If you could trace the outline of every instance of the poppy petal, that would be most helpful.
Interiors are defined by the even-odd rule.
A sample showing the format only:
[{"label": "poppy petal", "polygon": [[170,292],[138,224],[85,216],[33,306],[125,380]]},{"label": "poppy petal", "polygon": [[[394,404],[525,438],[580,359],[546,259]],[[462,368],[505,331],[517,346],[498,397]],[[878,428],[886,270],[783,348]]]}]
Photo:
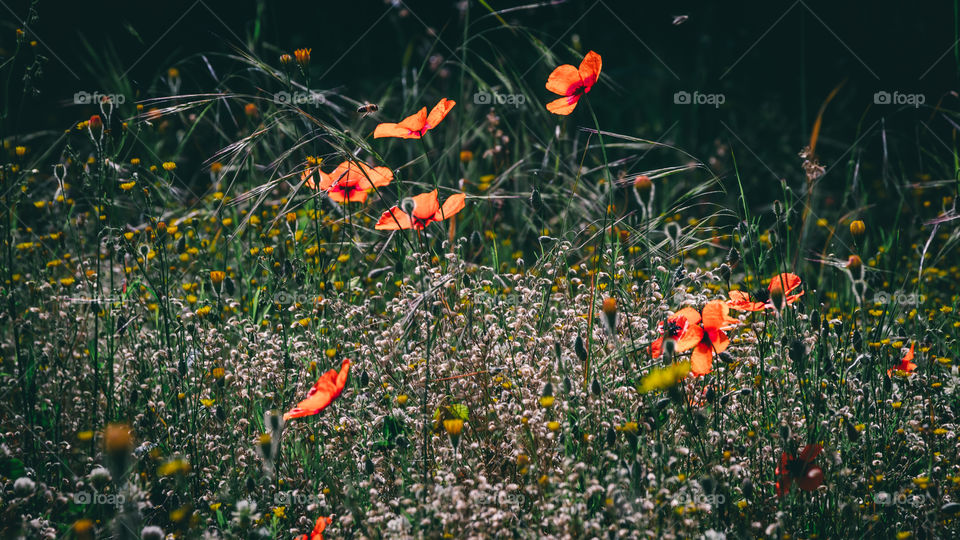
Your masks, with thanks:
[{"label": "poppy petal", "polygon": [[661,336],[651,343],[649,349],[652,358],[658,358],[662,355],[663,349],[663,344],[664,338]]},{"label": "poppy petal", "polygon": [[703,340],[703,329],[694,323],[690,323],[690,324],[680,337],[677,339],[676,348],[677,352],[684,352],[694,347]]},{"label": "poppy petal", "polygon": [[452,109],[456,105],[455,101],[442,98],[433,108],[430,112],[425,123],[424,129],[430,129],[437,126]]},{"label": "poppy petal", "polygon": [[790,292],[801,285],[801,278],[795,274],[791,273],[781,273],[771,279],[768,289],[771,293],[775,290],[781,290],[785,294]]},{"label": "poppy petal", "polygon": [[735,309],[743,311],[762,311],[767,307],[764,303],[751,301],[749,294],[738,290],[731,290],[729,293],[729,300],[727,303],[729,307]]},{"label": "poppy petal", "polygon": [[382,214],[375,226],[375,230],[395,230],[408,229],[412,228],[412,223],[408,214],[403,211],[399,207],[395,206]]},{"label": "poppy petal", "polygon": [[344,359],[339,373],[332,369],[322,375],[309,392],[306,398],[284,415],[284,420],[314,415],[322,411],[341,395],[346,384],[349,372],[350,363],[349,359]]},{"label": "poppy petal", "polygon": [[570,97],[563,97],[547,103],[546,107],[549,112],[559,115],[569,115],[576,107],[580,96],[572,96]]},{"label": "poppy petal", "polygon": [[446,199],[440,210],[436,215],[437,220],[442,220],[447,219],[455,215],[465,207],[465,195],[461,193],[452,195]]},{"label": "poppy petal", "polygon": [[712,372],[712,361],[713,351],[709,344],[701,342],[695,348],[691,356],[691,373],[695,376],[702,376]]},{"label": "poppy petal", "polygon": [[584,93],[589,92],[598,79],[601,70],[602,64],[601,56],[593,51],[589,51],[582,61],[579,67],[579,76],[585,86]]},{"label": "poppy petal", "polygon": [[803,491],[813,491],[823,484],[824,477],[822,469],[819,467],[811,467],[797,479],[798,485]]},{"label": "poppy petal", "polygon": [[809,444],[804,447],[799,455],[797,459],[804,462],[809,463],[813,461],[822,451],[823,447],[819,444]]},{"label": "poppy petal", "polygon": [[546,85],[546,89],[553,93],[563,96],[568,96],[572,94],[574,89],[582,84],[581,76],[577,68],[569,64],[565,64],[555,68],[548,78]]},{"label": "poppy petal", "polygon": [[440,208],[437,189],[417,195],[412,198],[414,205],[412,213],[414,217],[420,220],[432,220]]},{"label": "poppy petal", "polygon": [[701,316],[699,312],[695,309],[691,307],[686,307],[675,313],[674,318],[678,318],[682,317],[691,325],[698,325],[701,321]]},{"label": "poppy petal", "polygon": [[723,329],[728,327],[738,321],[728,316],[729,308],[725,302],[718,300],[714,300],[707,303],[702,310],[702,318],[703,326],[707,331]]},{"label": "poppy petal", "polygon": [[399,123],[381,123],[375,129],[373,138],[394,137],[403,138],[407,139],[412,138],[420,138],[427,121],[427,110],[424,106],[419,112],[406,118]]}]

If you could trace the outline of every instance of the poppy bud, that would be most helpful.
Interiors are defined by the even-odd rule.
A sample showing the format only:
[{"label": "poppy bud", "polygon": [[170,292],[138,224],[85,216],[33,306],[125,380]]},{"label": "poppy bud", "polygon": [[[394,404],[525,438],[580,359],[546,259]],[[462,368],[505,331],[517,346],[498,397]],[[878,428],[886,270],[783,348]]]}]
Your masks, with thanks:
[{"label": "poppy bud", "polygon": [[601,387],[597,379],[595,378],[594,378],[591,385],[591,391],[594,395],[599,396],[601,393]]},{"label": "poppy bud", "polygon": [[534,187],[530,198],[530,202],[534,212],[539,212],[543,206],[542,198],[540,192]]},{"label": "poppy bud", "polygon": [[568,394],[572,391],[572,385],[571,381],[569,377],[565,376],[563,382],[563,384],[564,392]]},{"label": "poppy bud", "polygon": [[865,232],[865,223],[861,220],[856,220],[850,223],[850,231],[852,236],[857,237],[862,236]]},{"label": "poppy bud", "polygon": [[863,341],[862,336],[859,330],[855,330],[853,336],[852,340],[854,349],[857,353],[861,353],[863,348]]},{"label": "poppy bud", "polygon": [[791,430],[788,424],[781,424],[779,431],[779,435],[782,441],[788,442],[791,436]]},{"label": "poppy bud", "polygon": [[859,440],[860,436],[860,432],[856,428],[853,423],[848,420],[849,419],[844,419],[843,423],[844,423],[846,430],[847,437],[850,441],[855,442]]},{"label": "poppy bud", "polygon": [[615,297],[606,297],[602,304],[602,310],[605,316],[608,328],[611,333],[615,332],[617,324],[617,301]]},{"label": "poppy bud", "polygon": [[744,498],[748,499],[752,497],[754,490],[753,482],[749,478],[744,480],[741,486],[741,490],[743,494]]},{"label": "poppy bud", "polygon": [[676,351],[676,340],[672,338],[663,340],[663,355],[666,360],[670,360],[674,355]]},{"label": "poppy bud", "polygon": [[812,328],[816,331],[819,331],[821,328],[821,321],[820,314],[818,310],[814,310],[810,316],[810,320]]},{"label": "poppy bud", "polygon": [[374,464],[368,456],[365,460],[364,465],[365,472],[369,477],[375,472],[375,468]]},{"label": "poppy bud", "polygon": [[612,426],[608,428],[606,434],[606,442],[607,446],[611,447],[615,444],[616,438],[616,434],[614,429]]},{"label": "poppy bud", "polygon": [[471,244],[474,249],[479,249],[483,245],[482,237],[478,231],[475,229],[471,235]]},{"label": "poppy bud", "polygon": [[227,294],[232,296],[235,293],[236,289],[234,281],[227,275],[224,282],[224,289]]},{"label": "poppy bud", "polygon": [[740,261],[740,256],[739,251],[735,248],[731,248],[727,254],[726,261],[729,265],[731,269],[736,268]]},{"label": "poppy bud", "polygon": [[729,353],[725,351],[718,354],[718,359],[722,361],[723,363],[728,364],[732,363],[734,360],[733,356]]},{"label": "poppy bud", "polygon": [[89,126],[91,130],[97,130],[102,129],[103,125],[101,117],[98,115],[92,115],[89,120]]},{"label": "poppy bud", "polygon": [[731,274],[730,266],[726,262],[720,265],[718,272],[721,279],[727,282],[729,282]]},{"label": "poppy bud", "polygon": [[364,387],[368,386],[369,382],[369,377],[368,372],[365,370],[361,372],[360,377],[360,387]]},{"label": "poppy bud", "polygon": [[806,353],[806,348],[802,341],[798,340],[793,340],[789,346],[789,356],[791,360],[795,363],[800,363],[805,359]]},{"label": "poppy bud", "polygon": [[581,336],[577,335],[574,345],[575,352],[580,362],[586,362],[588,354]]}]

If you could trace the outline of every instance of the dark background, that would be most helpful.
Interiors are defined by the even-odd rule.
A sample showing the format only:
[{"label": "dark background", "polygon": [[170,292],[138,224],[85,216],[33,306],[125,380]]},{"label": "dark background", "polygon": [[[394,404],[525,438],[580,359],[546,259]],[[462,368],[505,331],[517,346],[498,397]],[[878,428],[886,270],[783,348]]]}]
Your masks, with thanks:
[{"label": "dark background", "polygon": [[[831,89],[846,82],[824,119],[823,146],[844,150],[858,135],[859,128],[883,115],[891,130],[901,118],[908,135],[922,118],[935,131],[951,127],[932,116],[932,107],[945,96],[944,106],[953,107],[958,70],[955,3],[947,2],[804,1],[790,2],[651,2],[628,0],[569,0],[506,13],[505,20],[529,28],[566,61],[576,63],[579,58],[563,50],[577,35],[584,48],[603,54],[606,106],[597,110],[606,129],[657,140],[668,130],[670,141],[693,152],[705,152],[719,141],[738,142],[770,159],[794,157],[809,135],[817,110]],[[403,56],[412,43],[414,56],[426,57],[434,40],[426,28],[433,28],[443,41],[432,50],[446,56],[459,46],[463,30],[462,2],[445,1],[386,2],[379,0],[284,2],[174,0],[162,2],[36,2],[37,21],[29,25],[28,39],[38,39],[37,51],[49,58],[35,97],[18,123],[21,130],[63,127],[94,112],[71,103],[74,91],[101,89],[100,69],[90,52],[112,58],[141,98],[165,93],[159,82],[169,66],[186,65],[200,53],[230,53],[250,47],[256,55],[275,63],[279,54],[300,47],[312,47],[315,73],[327,73],[316,87],[339,87],[353,96],[376,95],[398,80]],[[529,42],[504,31],[491,34],[511,56],[501,60],[527,66],[541,57]],[[874,93],[880,90],[924,93],[927,105],[922,109],[872,107]],[[5,0],[1,7],[4,37],[0,42],[9,51],[13,28],[23,26],[29,2]],[[672,97],[677,90],[723,93],[727,102],[720,108],[675,106]],[[500,26],[483,5],[470,0],[471,31]],[[540,89],[552,66],[540,61],[525,77],[532,88]],[[489,0],[495,10],[534,4]],[[677,14],[690,17],[679,26],[672,23]]]}]

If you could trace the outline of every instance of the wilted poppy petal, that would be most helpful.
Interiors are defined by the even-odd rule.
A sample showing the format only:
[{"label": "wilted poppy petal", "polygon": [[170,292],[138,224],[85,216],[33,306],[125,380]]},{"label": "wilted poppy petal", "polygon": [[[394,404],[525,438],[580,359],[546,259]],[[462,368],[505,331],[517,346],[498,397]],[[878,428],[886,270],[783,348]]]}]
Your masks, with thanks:
[{"label": "wilted poppy petal", "polygon": [[589,92],[598,79],[601,70],[602,64],[601,56],[593,51],[589,51],[582,61],[579,67],[579,76],[585,86],[584,93]]},{"label": "wilted poppy petal", "polygon": [[712,363],[713,351],[709,344],[701,342],[695,348],[691,356],[691,372],[695,376],[700,376],[708,374],[712,371]]},{"label": "wilted poppy petal", "polygon": [[343,392],[349,374],[350,360],[344,359],[339,373],[332,369],[322,375],[309,392],[306,398],[291,410],[284,414],[284,420],[317,414],[331,404]]},{"label": "wilted poppy petal", "polygon": [[447,219],[455,215],[465,207],[465,195],[461,193],[452,195],[444,202],[439,212],[436,216],[437,220],[442,220]]},{"label": "wilted poppy petal", "polygon": [[577,68],[569,64],[565,64],[558,67],[550,74],[546,83],[546,89],[556,94],[563,96],[568,96],[572,94],[574,88],[582,84],[581,76]]},{"label": "wilted poppy petal", "polygon": [[393,230],[408,229],[412,228],[412,224],[409,215],[396,206],[383,213],[374,228],[380,230]]},{"label": "wilted poppy petal", "polygon": [[546,105],[547,110],[554,114],[563,115],[569,115],[576,107],[580,96],[572,96],[570,97],[565,97],[554,100],[550,102]]}]

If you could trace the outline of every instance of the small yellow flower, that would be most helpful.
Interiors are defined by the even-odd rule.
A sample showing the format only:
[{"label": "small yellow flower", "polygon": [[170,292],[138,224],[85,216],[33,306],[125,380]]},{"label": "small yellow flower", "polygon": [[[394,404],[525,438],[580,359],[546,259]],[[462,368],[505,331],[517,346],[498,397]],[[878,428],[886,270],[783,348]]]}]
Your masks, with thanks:
[{"label": "small yellow flower", "polygon": [[454,436],[459,436],[462,431],[464,425],[464,421],[458,418],[456,419],[448,419],[443,421],[443,426],[445,430],[449,435]]},{"label": "small yellow flower", "polygon": [[539,399],[540,406],[545,408],[549,408],[553,406],[555,401],[555,396],[542,396]]},{"label": "small yellow flower", "polygon": [[216,285],[218,285],[224,281],[226,274],[224,271],[210,271],[210,277],[211,281]]},{"label": "small yellow flower", "polygon": [[16,156],[21,157],[25,155],[28,149],[24,146],[16,146],[15,148],[15,152]]},{"label": "small yellow flower", "polygon": [[408,395],[404,394],[399,394],[396,399],[398,404],[402,406],[404,406],[408,400]]},{"label": "small yellow flower", "polygon": [[549,422],[548,422],[547,426],[550,431],[555,432],[559,430],[561,426],[559,422],[555,421],[551,421]]},{"label": "small yellow flower", "polygon": [[294,54],[297,61],[301,66],[305,66],[310,63],[311,53],[312,49],[308,48],[303,48],[295,50]]},{"label": "small yellow flower", "polygon": [[173,161],[169,161],[162,164],[162,168],[167,171],[172,171],[176,169],[176,165]]}]

